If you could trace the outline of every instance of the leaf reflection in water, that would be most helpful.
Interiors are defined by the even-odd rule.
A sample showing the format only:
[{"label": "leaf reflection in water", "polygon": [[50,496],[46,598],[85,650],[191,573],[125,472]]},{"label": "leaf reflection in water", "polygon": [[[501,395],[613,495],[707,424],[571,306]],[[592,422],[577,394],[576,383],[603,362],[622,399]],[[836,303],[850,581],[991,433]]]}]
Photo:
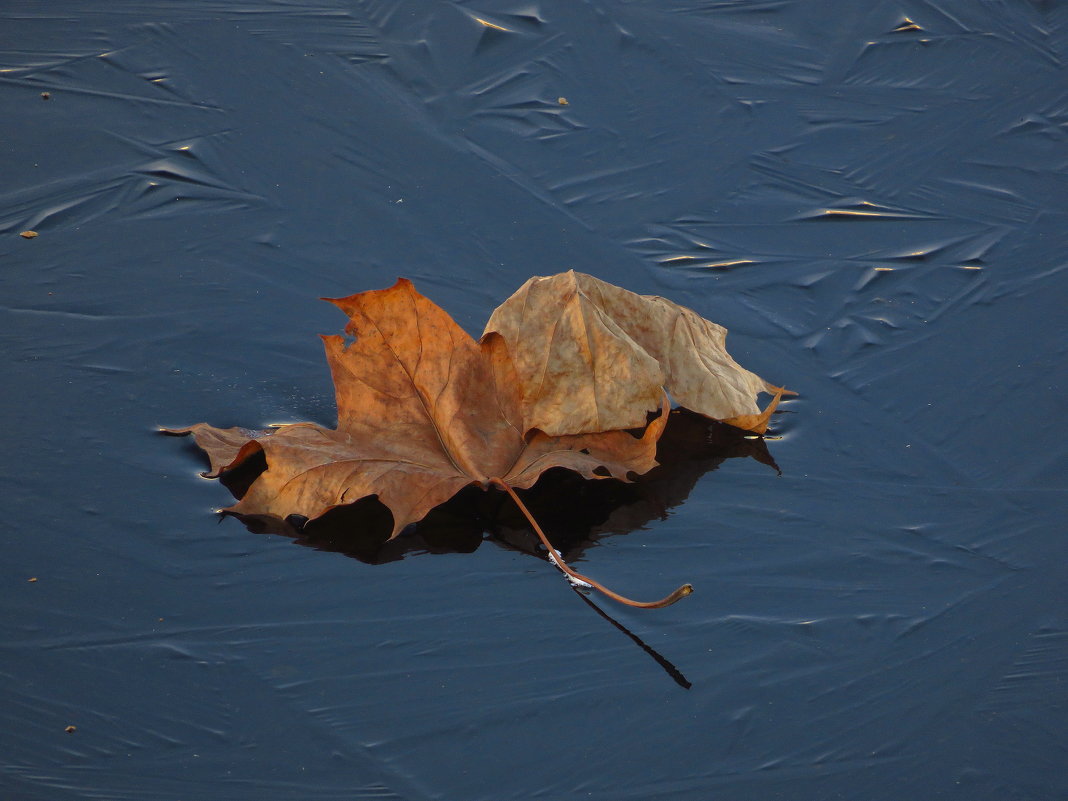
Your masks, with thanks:
[{"label": "leaf reflection in water", "polygon": [[[658,467],[625,483],[613,479],[589,480],[565,469],[548,470],[532,488],[519,492],[525,504],[537,516],[554,547],[569,561],[577,560],[604,536],[629,534],[667,516],[669,510],[684,503],[700,479],[729,458],[751,458],[780,473],[764,439],[683,409],[673,410],[657,448]],[[228,514],[239,518],[251,532],[288,536],[302,546],[340,553],[369,564],[381,564],[420,554],[474,552],[485,540],[548,559],[525,519],[503,492],[488,493],[472,486],[431,511],[424,519],[407,527],[399,537],[389,540],[393,522],[391,512],[372,496],[334,509],[313,521],[293,515],[285,520],[267,516]],[[261,455],[222,475],[220,480],[238,499],[266,465]]]}]

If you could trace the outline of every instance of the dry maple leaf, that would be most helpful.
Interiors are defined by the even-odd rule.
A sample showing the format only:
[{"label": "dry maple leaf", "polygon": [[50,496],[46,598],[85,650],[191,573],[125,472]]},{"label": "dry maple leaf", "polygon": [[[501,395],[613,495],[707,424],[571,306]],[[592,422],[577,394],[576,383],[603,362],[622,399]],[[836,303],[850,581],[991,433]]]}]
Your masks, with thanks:
[{"label": "dry maple leaf", "polygon": [[[554,549],[513,490],[530,487],[547,468],[564,467],[591,479],[608,475],[626,481],[628,472],[642,474],[655,466],[655,445],[667,421],[668,401],[661,392],[660,415],[646,426],[644,411],[634,427],[646,428],[639,438],[620,428],[558,436],[522,425],[520,384],[505,339],[491,332],[476,343],[442,310],[415,290],[410,282],[401,278],[394,287],[330,300],[350,317],[346,332],[357,339],[348,346],[342,336],[323,336],[336,391],[339,427],[335,430],[308,423],[285,425],[270,433],[236,429],[218,429],[204,423],[167,433],[192,434],[211,460],[211,475],[220,475],[262,451],[267,465],[238,503],[223,511],[242,516],[269,515],[284,519],[293,514],[315,519],[335,507],[375,495],[393,513],[393,536],[468,485],[503,488],[524,512],[553,557]],[[557,554],[553,562],[576,581],[586,582],[619,601],[638,606],[664,606],[693,591],[687,584],[661,601],[641,604],[628,600],[569,568]]]},{"label": "dry maple leaf", "polygon": [[[736,363],[725,350],[726,329],[662,297],[638,295],[585,274],[571,271],[553,276],[532,278],[494,311],[487,324],[484,337],[494,332],[503,336],[514,359],[522,389],[523,430],[537,429],[555,436],[642,426],[647,412],[658,407],[665,388],[682,407],[747,430],[762,433],[784,390],[773,386]],[[764,391],[776,396],[762,413],[755,400]]]}]

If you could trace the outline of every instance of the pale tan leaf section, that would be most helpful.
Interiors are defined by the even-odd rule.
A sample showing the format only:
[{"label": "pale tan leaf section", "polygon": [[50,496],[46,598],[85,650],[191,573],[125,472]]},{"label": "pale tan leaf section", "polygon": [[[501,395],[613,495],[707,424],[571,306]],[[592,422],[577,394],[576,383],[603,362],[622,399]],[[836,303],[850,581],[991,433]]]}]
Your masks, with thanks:
[{"label": "pale tan leaf section", "polygon": [[656,358],[638,345],[611,312],[583,289],[588,276],[571,272],[548,278],[532,278],[493,312],[483,334],[497,333],[502,336],[512,354],[521,388],[524,433],[535,428],[552,436],[640,427],[644,425],[646,413],[659,407],[665,376]]},{"label": "pale tan leaf section", "polygon": [[666,409],[639,438],[619,430],[564,438],[535,433],[525,441],[520,432],[518,382],[506,343],[494,335],[477,344],[445,313],[402,278],[394,287],[331,301],[351,317],[345,331],[356,340],[350,345],[340,336],[322,337],[335,386],[340,423],[335,431],[308,423],[282,426],[272,433],[249,440],[236,429],[221,430],[202,424],[172,433],[194,433],[198,443],[208,451],[216,475],[262,449],[268,466],[238,503],[226,510],[241,515],[303,516],[313,520],[333,508],[374,494],[394,514],[394,536],[470,483],[488,488],[494,478],[516,487],[529,487],[549,467],[564,467],[594,479],[599,468],[625,481],[629,472],[643,473],[655,466],[655,447],[667,418]]},{"label": "pale tan leaf section", "polygon": [[737,364],[725,350],[726,329],[662,297],[638,295],[585,274],[571,271],[553,276],[532,278],[492,313],[484,334],[499,333],[512,352],[522,389],[523,431],[537,429],[553,436],[640,427],[666,389],[681,406],[719,420],[743,420],[761,414],[756,398],[761,392],[776,391],[761,378]]}]

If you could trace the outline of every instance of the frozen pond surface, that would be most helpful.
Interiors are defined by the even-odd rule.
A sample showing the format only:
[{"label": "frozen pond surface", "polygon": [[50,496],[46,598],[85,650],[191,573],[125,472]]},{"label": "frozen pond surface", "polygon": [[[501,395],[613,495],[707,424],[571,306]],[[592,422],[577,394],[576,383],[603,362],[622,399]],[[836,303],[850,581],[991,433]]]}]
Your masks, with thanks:
[{"label": "frozen pond surface", "polygon": [[[78,2],[12,0],[0,15],[0,320],[4,429],[0,668],[0,790],[19,801],[91,799],[569,801],[1056,799],[1068,797],[1068,450],[1064,438],[1068,224],[1068,6],[1056,3],[552,1],[460,3],[402,0]],[[546,496],[552,527],[578,568],[635,597],[658,597],[685,580],[698,591],[672,608],[650,612],[580,599],[550,565],[523,552],[523,528],[473,500],[460,534],[446,542],[412,539],[372,558],[323,539],[310,548],[213,517],[227,491],[198,477],[203,461],[187,444],[156,435],[158,425],[334,422],[333,395],[317,334],[337,332],[344,318],[316,298],[386,287],[402,274],[477,335],[490,311],[528,277],[571,268],[679,302],[730,328],[730,352],[749,369],[801,392],[775,419],[768,459],[736,442],[720,452],[698,447],[676,476],[664,517],[563,486]]]}]

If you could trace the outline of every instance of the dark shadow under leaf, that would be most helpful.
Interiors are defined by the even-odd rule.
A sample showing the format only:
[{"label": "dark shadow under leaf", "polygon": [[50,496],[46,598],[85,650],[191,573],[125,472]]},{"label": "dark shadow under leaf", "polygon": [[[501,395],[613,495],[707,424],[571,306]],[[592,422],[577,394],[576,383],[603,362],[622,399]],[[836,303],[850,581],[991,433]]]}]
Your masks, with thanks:
[{"label": "dark shadow under leaf", "polygon": [[[519,493],[554,545],[566,557],[574,559],[604,536],[627,534],[665,517],[670,509],[683,503],[701,478],[730,458],[751,458],[780,472],[763,439],[680,408],[672,412],[657,449],[658,467],[626,484],[615,479],[589,480],[563,468],[548,470],[533,487]],[[370,564],[391,562],[417,553],[473,553],[485,539],[529,553],[543,551],[524,517],[502,492],[487,492],[471,486],[429,512],[423,520],[406,528],[399,537],[389,540],[394,520],[388,509],[373,496],[334,509],[312,522],[292,514],[286,521],[263,516],[238,516],[252,532],[290,536],[299,545],[343,554]],[[267,465],[261,451],[221,476],[221,481],[238,499]]]}]

